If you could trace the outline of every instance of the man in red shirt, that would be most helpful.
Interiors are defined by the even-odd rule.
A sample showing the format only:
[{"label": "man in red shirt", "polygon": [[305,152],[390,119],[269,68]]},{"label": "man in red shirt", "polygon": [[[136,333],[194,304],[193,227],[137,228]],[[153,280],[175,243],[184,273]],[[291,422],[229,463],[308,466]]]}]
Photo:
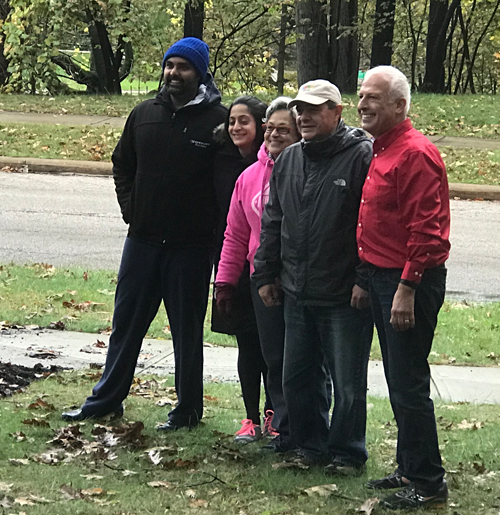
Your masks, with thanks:
[{"label": "man in red shirt", "polygon": [[438,313],[444,300],[446,276],[445,262],[448,257],[450,217],[448,184],[445,167],[437,148],[413,127],[407,115],[410,104],[410,91],[407,79],[399,70],[390,66],[379,66],[367,72],[359,93],[358,110],[363,128],[374,137],[373,158],[363,189],[357,231],[358,253],[368,272],[371,304],[380,343],[391,403],[398,426],[397,470],[383,478],[370,481],[367,486],[374,489],[402,488],[382,501],[386,507],[410,509],[447,503],[448,494],[438,443],[433,403],[430,397],[430,370],[427,359],[431,349]]}]

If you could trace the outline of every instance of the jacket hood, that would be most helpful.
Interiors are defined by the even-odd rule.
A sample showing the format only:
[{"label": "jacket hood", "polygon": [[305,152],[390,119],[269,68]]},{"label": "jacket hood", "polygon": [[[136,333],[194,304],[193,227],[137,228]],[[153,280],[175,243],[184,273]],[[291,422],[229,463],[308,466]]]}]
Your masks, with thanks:
[{"label": "jacket hood", "polygon": [[369,140],[362,129],[353,127],[347,126],[343,120],[341,119],[334,134],[321,141],[309,141],[301,140],[301,144],[304,152],[309,158],[322,158],[334,155],[335,154],[360,143]]},{"label": "jacket hood", "polygon": [[267,165],[268,161],[271,161],[271,164],[274,164],[274,161],[269,153],[269,152],[264,142],[262,144],[258,152],[257,157],[260,163],[264,164],[262,165]]},{"label": "jacket hood", "polygon": [[[193,106],[201,106],[206,107],[212,105],[219,104],[221,101],[221,94],[217,87],[211,74],[208,71],[204,79],[201,83],[200,83],[196,97],[186,104],[180,109]],[[163,105],[167,105],[171,109],[175,109],[169,95],[166,90],[164,85],[156,97],[156,100]]]}]

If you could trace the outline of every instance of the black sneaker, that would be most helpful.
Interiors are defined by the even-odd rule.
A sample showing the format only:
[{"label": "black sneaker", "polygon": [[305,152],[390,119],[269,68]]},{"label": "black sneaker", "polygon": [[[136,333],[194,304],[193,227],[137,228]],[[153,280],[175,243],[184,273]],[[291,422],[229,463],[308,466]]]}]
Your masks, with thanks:
[{"label": "black sneaker", "polygon": [[444,479],[440,486],[434,495],[429,495],[423,491],[419,490],[413,482],[401,490],[383,499],[381,503],[385,508],[394,509],[412,509],[425,508],[429,507],[434,508],[444,507],[446,505],[448,498],[448,490],[446,481]]},{"label": "black sneaker", "polygon": [[362,475],[366,470],[366,465],[364,464],[359,465],[349,464],[334,460],[326,466],[324,470],[325,474],[333,476],[337,476],[356,477]]},{"label": "black sneaker", "polygon": [[297,449],[286,461],[293,463],[301,467],[324,467],[328,463],[328,459],[323,455],[319,455],[306,451],[302,449]]},{"label": "black sneaker", "polygon": [[378,490],[392,489],[401,488],[407,486],[410,482],[404,482],[402,474],[398,468],[394,472],[380,479],[371,480],[366,483],[366,487],[369,489]]},{"label": "black sneaker", "polygon": [[295,446],[292,441],[289,435],[278,434],[275,438],[263,446],[261,447],[261,451],[265,452],[286,453],[291,451],[295,449]]}]

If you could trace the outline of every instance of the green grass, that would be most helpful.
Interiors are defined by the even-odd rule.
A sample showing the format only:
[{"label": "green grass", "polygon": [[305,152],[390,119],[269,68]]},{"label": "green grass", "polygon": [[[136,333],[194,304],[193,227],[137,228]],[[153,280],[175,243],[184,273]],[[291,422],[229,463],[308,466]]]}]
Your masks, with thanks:
[{"label": "green grass", "polygon": [[[429,135],[436,134],[444,135],[483,138],[498,138],[500,123],[500,95],[460,95],[456,96],[423,94],[413,94],[410,116],[416,128]],[[0,94],[0,109],[10,111],[78,114],[92,114],[114,116],[127,116],[134,105],[146,98],[128,95],[119,96],[80,95],[51,97],[47,96],[17,95]],[[357,126],[360,122],[356,111],[357,95],[344,95],[343,101],[344,105],[343,116],[348,124]],[[276,96],[273,92],[256,95],[268,102]],[[227,106],[233,100],[234,96],[224,96],[223,101]]]},{"label": "green grass", "polygon": [[[26,393],[0,400],[0,487],[4,489],[0,494],[3,505],[13,504],[5,513],[25,512],[31,515],[53,515],[183,514],[202,513],[208,515],[312,515],[317,513],[354,514],[366,499],[378,495],[363,488],[367,479],[381,476],[394,469],[396,429],[388,400],[369,399],[367,445],[370,455],[367,465],[367,474],[357,478],[333,478],[325,475],[321,469],[298,470],[273,468],[273,464],[282,462],[282,457],[259,453],[260,443],[237,446],[231,439],[244,413],[238,385],[208,383],[205,389],[205,417],[200,427],[190,432],[182,430],[172,434],[160,434],[155,431],[155,424],[166,419],[168,408],[157,407],[154,403],[163,396],[173,396],[165,387],[172,384],[152,381],[135,384],[126,402],[125,422],[142,421],[144,425],[142,442],[128,445],[120,444],[107,449],[116,455],[114,460],[106,460],[102,445],[94,444],[99,451],[72,457],[72,449],[61,452],[66,461],[50,465],[35,461],[40,454],[59,447],[49,443],[59,429],[66,426],[60,419],[60,412],[73,404],[80,404],[98,379],[90,373],[81,371],[52,376],[30,386]],[[445,404],[437,403],[436,408],[440,444],[450,490],[450,506],[438,512],[444,515],[464,514],[491,515],[498,513],[499,484],[496,480],[500,466],[500,408],[494,405]],[[328,497],[306,495],[305,488],[333,483],[339,489]],[[62,485],[77,491],[94,488],[96,495],[72,500],[65,499],[61,493]],[[145,451],[154,447],[163,447],[161,453],[165,466],[152,464]],[[81,423],[82,439],[93,442],[93,422]],[[26,425],[23,421],[33,419],[46,422],[49,427]],[[41,397],[49,409],[28,408]],[[167,487],[153,488],[147,484],[154,481],[166,481]],[[27,459],[27,464],[13,465],[11,459]],[[477,429],[466,429],[463,420]],[[375,513],[390,513],[378,507]]]},{"label": "green grass", "polygon": [[[116,273],[102,270],[86,270],[74,267],[57,269],[48,265],[36,264],[28,266],[4,265],[0,267],[0,299],[1,305],[0,320],[5,320],[11,324],[47,326],[50,322],[62,321],[68,330],[96,333],[109,330],[112,318]],[[434,364],[444,364],[498,366],[500,362],[500,353],[498,343],[500,339],[500,303],[482,304],[468,304],[447,301],[441,310],[430,360]],[[169,322],[162,306],[149,330],[148,337],[170,339]],[[220,345],[235,345],[234,337],[210,332],[211,298],[205,324],[204,341]],[[372,358],[380,359],[379,345],[375,343],[372,347]]]},{"label": "green grass", "polygon": [[[112,153],[121,134],[121,129],[117,128],[86,126],[72,126],[19,123],[0,124],[0,155],[14,157],[110,161]],[[449,182],[500,185],[500,150],[493,151],[474,149],[463,149],[448,147],[443,147],[441,152],[447,168]]]}]

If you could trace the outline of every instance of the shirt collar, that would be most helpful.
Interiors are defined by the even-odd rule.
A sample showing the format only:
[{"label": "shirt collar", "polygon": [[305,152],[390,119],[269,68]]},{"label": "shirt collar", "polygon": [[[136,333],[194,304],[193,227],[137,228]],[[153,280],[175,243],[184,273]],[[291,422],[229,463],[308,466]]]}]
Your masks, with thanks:
[{"label": "shirt collar", "polygon": [[373,148],[374,152],[377,152],[388,147],[392,143],[403,134],[412,128],[412,126],[410,118],[406,118],[406,119],[395,126],[391,129],[387,131],[380,136],[374,140],[374,146]]}]

